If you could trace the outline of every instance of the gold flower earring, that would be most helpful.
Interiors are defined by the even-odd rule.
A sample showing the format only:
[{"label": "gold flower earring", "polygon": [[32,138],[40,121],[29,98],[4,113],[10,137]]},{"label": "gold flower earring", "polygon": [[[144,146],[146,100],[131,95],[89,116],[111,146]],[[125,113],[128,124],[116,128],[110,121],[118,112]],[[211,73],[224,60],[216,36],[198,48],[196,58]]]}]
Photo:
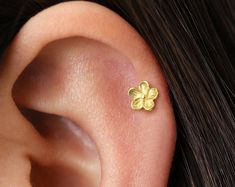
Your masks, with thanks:
[{"label": "gold flower earring", "polygon": [[144,109],[148,111],[150,111],[154,108],[155,104],[154,105],[154,100],[157,99],[158,95],[159,95],[158,90],[157,88],[150,88],[149,83],[146,81],[142,81],[139,85],[138,87],[130,88],[128,92],[128,95],[132,98],[131,107],[134,110],[139,110],[143,108]]}]

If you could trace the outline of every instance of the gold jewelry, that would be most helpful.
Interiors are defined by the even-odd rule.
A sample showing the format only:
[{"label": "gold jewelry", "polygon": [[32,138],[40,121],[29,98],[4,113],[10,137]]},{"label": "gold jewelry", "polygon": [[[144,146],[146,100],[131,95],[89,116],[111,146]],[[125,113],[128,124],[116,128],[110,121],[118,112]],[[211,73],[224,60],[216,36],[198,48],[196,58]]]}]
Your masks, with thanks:
[{"label": "gold jewelry", "polygon": [[128,95],[132,98],[131,107],[134,110],[139,110],[143,108],[144,109],[148,111],[151,111],[154,107],[155,105],[154,100],[157,99],[158,95],[159,95],[158,90],[157,88],[150,88],[149,83],[146,81],[142,81],[139,85],[138,87],[130,88],[128,92]]}]

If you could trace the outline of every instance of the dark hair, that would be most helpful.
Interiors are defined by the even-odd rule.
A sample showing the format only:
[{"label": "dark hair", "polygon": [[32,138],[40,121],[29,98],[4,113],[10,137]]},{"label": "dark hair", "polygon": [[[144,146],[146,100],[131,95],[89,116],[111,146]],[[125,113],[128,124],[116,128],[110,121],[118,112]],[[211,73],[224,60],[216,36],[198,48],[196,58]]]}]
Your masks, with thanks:
[{"label": "dark hair", "polygon": [[[119,14],[135,27],[144,38],[152,49],[161,67],[169,86],[172,101],[177,122],[177,131],[178,135],[176,151],[170,177],[169,186],[188,187],[235,187],[235,119],[234,115],[235,81],[235,0],[197,0],[193,1],[185,0],[110,0],[92,0],[111,9]],[[34,15],[45,8],[63,1],[64,0],[0,0],[0,53],[3,54],[9,44],[24,23]]]}]

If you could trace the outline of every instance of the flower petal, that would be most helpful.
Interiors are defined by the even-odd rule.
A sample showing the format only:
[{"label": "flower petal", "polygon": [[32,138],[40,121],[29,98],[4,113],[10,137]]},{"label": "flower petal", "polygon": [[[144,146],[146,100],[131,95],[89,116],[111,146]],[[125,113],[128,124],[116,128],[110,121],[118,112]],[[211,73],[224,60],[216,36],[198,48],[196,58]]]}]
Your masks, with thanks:
[{"label": "flower petal", "polygon": [[151,99],[148,99],[144,100],[144,104],[143,102],[144,105],[143,106],[145,110],[151,111],[154,107],[155,105],[153,100]]},{"label": "flower petal", "polygon": [[145,95],[147,95],[147,94],[149,90],[149,85],[147,81],[142,81],[139,86],[140,91]]},{"label": "flower petal", "polygon": [[140,98],[141,98],[143,94],[142,94],[138,88],[131,88],[130,90],[129,88],[128,94],[129,96],[135,100],[135,99]]},{"label": "flower petal", "polygon": [[143,106],[143,102],[145,101],[141,98],[139,98],[134,100],[133,100],[131,104],[131,108],[135,110],[138,110],[142,108]]},{"label": "flower petal", "polygon": [[147,98],[148,99],[152,99],[153,100],[157,98],[158,96],[158,89],[156,88],[151,88],[148,93]]}]

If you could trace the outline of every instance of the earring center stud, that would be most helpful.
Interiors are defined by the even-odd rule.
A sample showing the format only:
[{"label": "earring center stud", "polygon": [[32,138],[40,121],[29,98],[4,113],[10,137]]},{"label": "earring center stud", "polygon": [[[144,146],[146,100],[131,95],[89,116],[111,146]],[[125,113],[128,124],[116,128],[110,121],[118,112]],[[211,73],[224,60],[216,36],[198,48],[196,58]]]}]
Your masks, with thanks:
[{"label": "earring center stud", "polygon": [[129,89],[128,94],[132,99],[131,106],[132,109],[134,110],[138,110],[143,109],[148,111],[152,111],[155,106],[154,99],[155,101],[158,97],[159,93],[157,88],[150,88],[149,84],[147,81],[143,81],[138,85],[140,86],[134,87]]}]

